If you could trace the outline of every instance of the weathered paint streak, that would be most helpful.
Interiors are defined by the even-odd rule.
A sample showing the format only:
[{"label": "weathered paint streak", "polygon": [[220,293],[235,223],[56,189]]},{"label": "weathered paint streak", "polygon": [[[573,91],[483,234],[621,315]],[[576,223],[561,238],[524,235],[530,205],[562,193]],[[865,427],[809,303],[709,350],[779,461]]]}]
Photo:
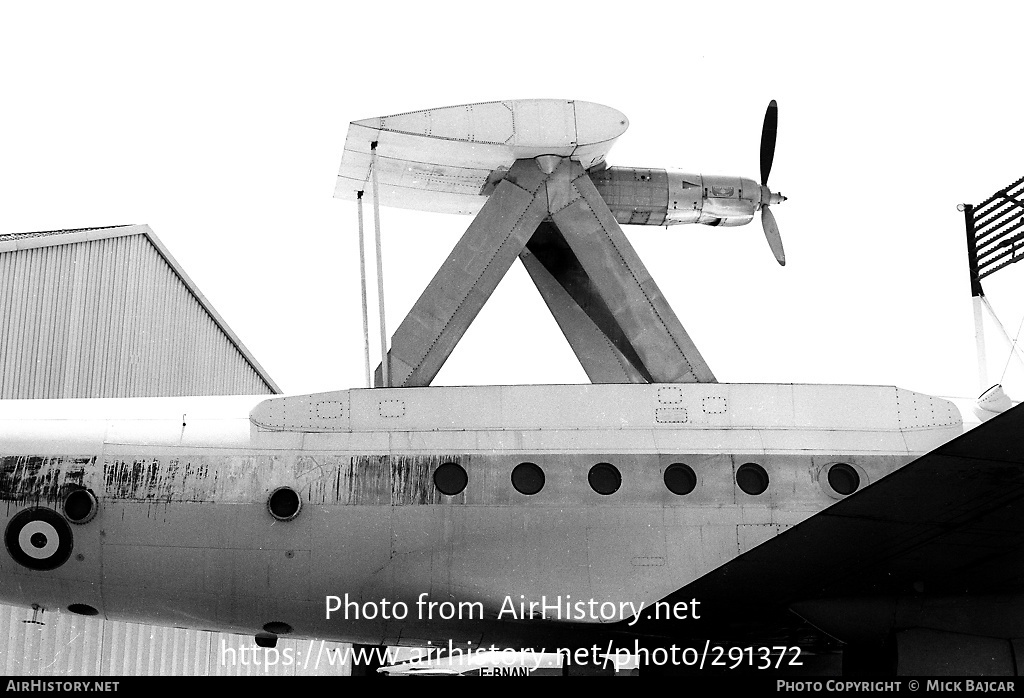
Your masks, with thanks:
[{"label": "weathered paint streak", "polygon": [[159,458],[110,459],[103,464],[104,495],[115,500],[154,502],[236,502],[259,501],[274,487],[284,484],[295,486],[294,458],[246,455],[242,456],[206,456]]},{"label": "weathered paint streak", "polygon": [[460,457],[442,455],[438,456],[391,456],[391,504],[396,505],[451,503],[465,503],[466,490],[455,496],[445,496],[434,485],[432,476],[437,467],[446,462],[456,462],[469,471],[469,456]]},{"label": "weathered paint streak", "polygon": [[465,503],[465,492],[452,497],[442,495],[433,484],[433,472],[444,462],[456,462],[468,470],[469,456],[436,456],[375,456],[300,458],[298,469],[308,474],[315,472],[319,475],[308,483],[306,494],[309,502],[315,504],[362,505],[422,505],[442,503]]},{"label": "weathered paint streak", "polygon": [[91,487],[98,497],[111,501],[128,501],[154,503],[191,502],[261,502],[273,488],[283,485],[292,486],[301,492],[308,503],[319,505],[424,505],[444,503],[465,504],[466,492],[450,497],[438,492],[433,482],[433,472],[444,462],[457,462],[469,471],[469,457],[445,455],[415,456],[260,456],[222,456],[110,458],[97,465],[96,457],[11,456],[0,458],[0,500],[21,503],[46,501],[57,504],[74,487]]},{"label": "weathered paint streak", "polygon": [[206,457],[182,460],[173,458],[164,461],[158,458],[127,460],[111,460],[103,464],[104,495],[113,499],[165,502],[180,501],[200,502],[214,499],[217,476],[211,477],[211,469]]},{"label": "weathered paint streak", "polygon": [[70,490],[91,485],[87,481],[87,473],[95,464],[95,457],[79,456],[0,456],[0,500],[21,503],[59,502]]},{"label": "weathered paint streak", "polygon": [[390,483],[391,477],[388,456],[365,456],[349,457],[335,456],[317,457],[303,456],[298,459],[307,475],[317,475],[308,482],[305,495],[311,504],[370,505],[388,505],[391,501]]},{"label": "weathered paint streak", "polygon": [[113,460],[104,464],[104,489],[107,496],[116,499],[154,502],[261,501],[275,486],[288,485],[301,491],[309,503],[317,505],[423,505],[443,503],[465,503],[465,492],[450,498],[439,492],[433,484],[433,472],[443,462],[457,462],[468,469],[469,458],[465,456],[324,456],[245,456],[157,459]]}]

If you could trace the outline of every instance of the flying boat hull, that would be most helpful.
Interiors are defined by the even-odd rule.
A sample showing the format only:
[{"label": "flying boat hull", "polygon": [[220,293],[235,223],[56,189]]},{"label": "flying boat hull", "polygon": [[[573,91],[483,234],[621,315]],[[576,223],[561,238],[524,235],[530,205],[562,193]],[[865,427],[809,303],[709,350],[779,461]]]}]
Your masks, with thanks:
[{"label": "flying boat hull", "polygon": [[[628,631],[632,615],[844,498],[828,473],[840,462],[854,474],[856,492],[963,432],[959,409],[948,401],[891,387],[784,385],[679,384],[535,386],[355,390],[285,398],[181,398],[126,400],[6,401],[0,406],[0,481],[7,553],[0,557],[0,601],[98,614],[113,619],[248,633],[265,632],[381,644],[424,645],[428,640],[539,646],[555,637],[570,645],[612,628]],[[275,511],[270,497],[281,490],[299,495],[298,511]],[[95,511],[80,516],[68,496],[84,490],[93,496]],[[540,479],[513,475],[524,462]]]}]

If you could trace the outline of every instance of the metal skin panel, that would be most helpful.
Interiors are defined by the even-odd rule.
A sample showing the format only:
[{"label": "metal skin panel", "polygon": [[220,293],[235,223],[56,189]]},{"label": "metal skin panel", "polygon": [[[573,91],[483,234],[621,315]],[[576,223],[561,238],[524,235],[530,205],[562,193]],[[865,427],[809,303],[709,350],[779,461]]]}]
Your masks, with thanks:
[{"label": "metal skin panel", "polygon": [[334,399],[315,398],[311,396],[302,396],[264,402],[254,410],[250,417],[254,425],[270,429],[300,428],[304,431],[348,431],[350,412],[347,393],[341,393]]},{"label": "metal skin panel", "polygon": [[[467,642],[588,644],[606,623],[535,621],[526,624],[495,621],[506,596],[531,600],[570,594],[576,599],[651,603],[737,556],[754,525],[781,532],[836,502],[818,480],[830,457],[850,461],[874,482],[917,456],[904,447],[878,452],[873,436],[903,433],[895,403],[910,394],[891,388],[828,386],[610,385],[355,390],[347,392],[352,432],[308,432],[311,405],[345,400],[339,392],[303,397],[304,411],[276,411],[256,400],[144,400],[132,414],[132,401],[13,402],[0,405],[0,524],[34,505],[58,510],[68,487],[88,487],[100,502],[95,519],[74,528],[72,558],[52,571],[31,571],[0,553],[0,593],[3,601],[52,609],[83,602],[96,606],[106,618],[251,633],[271,620],[291,623],[297,637],[337,638],[373,644],[439,638]],[[836,430],[822,409],[816,422],[811,405],[853,400],[871,412],[846,429],[864,448],[816,457]],[[404,601],[412,611],[407,619],[325,617],[325,596],[347,594],[361,604]],[[38,457],[73,417],[89,414],[109,430],[78,453]],[[430,601],[479,602],[484,619],[445,620],[416,614],[416,601],[426,592]],[[779,450],[691,451],[716,433],[722,437],[776,433]],[[267,512],[267,495],[282,484],[296,488],[304,504],[295,520],[279,522]],[[745,462],[758,462],[768,471],[772,484],[762,496],[746,495],[735,486],[735,470]],[[664,469],[674,461],[688,463],[698,475],[698,487],[688,496],[671,495],[663,484]],[[233,425],[228,439],[201,428],[209,440],[169,445],[164,440],[187,413],[186,432],[199,422]],[[445,462],[459,463],[468,473],[468,488],[453,497],[441,494],[432,483],[433,472]],[[656,422],[656,410],[667,405],[699,406],[715,424],[680,426]],[[513,467],[528,460],[545,470],[545,486],[536,495],[520,495],[509,481]],[[588,471],[597,462],[613,463],[622,476],[621,488],[610,496],[596,494],[588,484]],[[250,408],[254,418],[276,413],[280,430],[294,418],[296,431],[268,431],[245,419]],[[907,427],[942,444],[963,426],[925,427]],[[473,450],[450,447],[466,435],[477,440]],[[424,437],[451,448],[416,450]],[[500,450],[486,446],[495,433],[509,439]],[[133,443],[111,443],[108,434],[131,434]],[[550,440],[542,450],[525,446],[535,436]],[[674,441],[671,451],[657,445],[661,435]],[[153,445],[145,444],[145,428],[152,427]]]},{"label": "metal skin panel", "polygon": [[591,180],[606,203],[618,223],[634,225],[667,225],[670,195],[670,182],[665,169],[649,169],[626,167],[610,167],[590,174]]},{"label": "metal skin panel", "polygon": [[[600,385],[488,386],[391,389],[361,389],[264,400],[252,411],[252,419],[262,429],[282,432],[321,431],[321,426],[311,427],[301,412],[294,419],[269,426],[264,415],[278,411],[277,403],[301,402],[308,411],[321,402],[349,404],[349,424],[337,424],[336,431],[350,430],[369,438],[374,434],[394,435],[399,432],[570,431],[590,430],[618,434],[654,429],[662,437],[678,431],[686,439],[720,431],[753,430],[765,436],[776,432],[785,443],[793,429],[812,433],[891,434],[904,435],[920,429],[938,429],[952,435],[961,429],[960,411],[953,402],[897,388],[883,386],[734,384],[697,384],[641,385]],[[658,411],[666,409],[686,409],[687,421],[662,421]],[[203,411],[189,410],[198,420],[211,420],[215,403]],[[910,405],[927,406],[928,418],[913,418]],[[186,403],[171,403],[161,414],[167,420]],[[67,401],[60,407],[84,410],[89,401]],[[23,416],[30,423],[44,416],[38,409]],[[158,401],[153,401],[146,409],[156,419]],[[123,419],[132,416],[118,406],[116,413]],[[259,398],[237,399],[238,407]],[[263,440],[260,447],[273,448],[272,440]],[[222,409],[229,409],[228,399],[223,397]],[[286,432],[280,438],[291,438]]]},{"label": "metal skin panel", "polygon": [[381,205],[447,213],[471,214],[479,211],[496,182],[511,168],[515,160],[547,155],[570,156],[589,167],[603,161],[616,138],[628,128],[626,116],[607,106],[574,100],[511,100],[425,110],[351,122],[335,191],[336,198],[355,200],[357,192],[369,189],[370,143],[377,142]]},{"label": "metal skin panel", "polygon": [[757,183],[751,180],[728,176],[709,176],[702,176],[704,198],[699,223],[718,226],[737,226],[746,224],[752,220],[754,213],[760,208],[761,198],[761,189]]},{"label": "metal skin panel", "polygon": [[749,223],[761,206],[761,188],[752,180],[735,177],[693,174],[657,169],[625,167],[609,167],[589,173],[591,180],[620,225],[654,225],[701,224],[715,226],[737,226]]}]

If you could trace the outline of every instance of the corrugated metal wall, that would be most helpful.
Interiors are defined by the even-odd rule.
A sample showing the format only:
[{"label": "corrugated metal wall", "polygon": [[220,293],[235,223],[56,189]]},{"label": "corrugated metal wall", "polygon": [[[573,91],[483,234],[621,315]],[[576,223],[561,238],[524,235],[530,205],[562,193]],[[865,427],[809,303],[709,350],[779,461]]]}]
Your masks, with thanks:
[{"label": "corrugated metal wall", "polygon": [[[0,236],[0,398],[124,397],[274,393],[277,387],[257,367],[198,291],[146,226],[123,226],[109,229]],[[253,637],[109,621],[50,611],[42,614],[43,625],[29,624],[33,611],[0,605],[0,673],[10,675],[312,675],[351,673],[339,654],[349,645],[280,639],[277,665],[268,668],[265,659],[274,653],[256,649]],[[285,649],[305,659],[314,648],[316,661],[284,663]]]},{"label": "corrugated metal wall", "polygon": [[251,637],[220,633],[107,621],[68,614],[46,612],[41,617],[43,625],[31,624],[32,610],[10,609],[9,613],[0,613],[0,637],[7,639],[0,646],[0,675],[45,676],[91,675],[95,676],[250,675],[287,676],[350,675],[352,665],[343,651],[348,645],[310,640],[279,639],[276,651],[256,648]]},{"label": "corrugated metal wall", "polygon": [[143,233],[0,252],[0,394],[0,398],[142,397],[146,396],[252,394],[273,392]]}]

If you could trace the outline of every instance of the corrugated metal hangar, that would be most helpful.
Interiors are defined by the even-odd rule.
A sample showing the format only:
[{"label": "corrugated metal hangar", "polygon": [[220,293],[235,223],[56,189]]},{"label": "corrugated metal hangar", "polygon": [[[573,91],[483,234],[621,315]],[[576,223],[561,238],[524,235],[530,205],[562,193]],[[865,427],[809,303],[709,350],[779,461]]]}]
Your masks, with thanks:
[{"label": "corrugated metal hangar", "polygon": [[66,398],[210,395],[279,393],[278,388],[195,286],[147,225],[0,235],[0,317],[5,318],[0,336],[0,398]]},{"label": "corrugated metal hangar", "polygon": [[[276,394],[281,392],[146,224],[0,235],[0,398],[14,399]],[[315,667],[280,664],[272,667],[236,659],[255,654],[235,651],[256,646],[252,637],[109,621],[46,610],[34,624],[32,610],[0,606],[0,672],[9,675],[248,675],[348,674],[351,667],[337,659],[345,644],[314,642],[321,660]],[[277,647],[307,650],[311,641],[282,639]]]}]

